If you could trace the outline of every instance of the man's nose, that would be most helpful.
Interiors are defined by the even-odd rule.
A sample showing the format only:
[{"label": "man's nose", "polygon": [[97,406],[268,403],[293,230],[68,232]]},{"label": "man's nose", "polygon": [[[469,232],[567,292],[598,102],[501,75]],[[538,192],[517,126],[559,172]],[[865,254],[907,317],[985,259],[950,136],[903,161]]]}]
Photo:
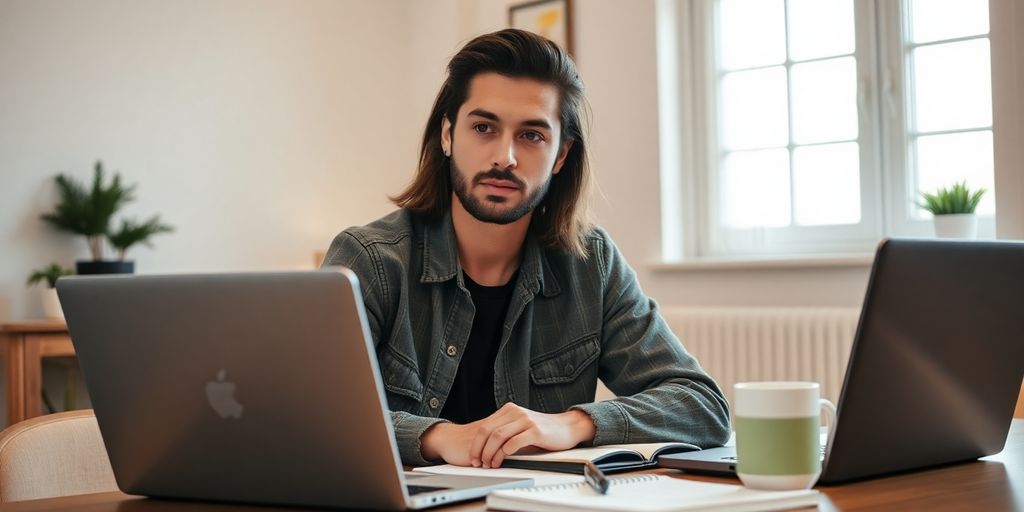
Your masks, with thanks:
[{"label": "man's nose", "polygon": [[492,160],[492,167],[499,169],[514,169],[517,165],[514,141],[511,137],[503,137],[496,146]]}]

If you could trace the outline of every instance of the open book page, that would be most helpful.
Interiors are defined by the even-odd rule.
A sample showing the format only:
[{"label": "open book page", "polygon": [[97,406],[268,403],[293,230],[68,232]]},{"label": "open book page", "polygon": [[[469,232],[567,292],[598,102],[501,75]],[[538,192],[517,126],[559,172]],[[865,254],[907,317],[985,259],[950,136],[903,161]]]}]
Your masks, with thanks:
[{"label": "open book page", "polygon": [[658,454],[698,450],[697,446],[684,443],[673,443],[654,443],[607,445],[595,447],[577,448],[563,451],[526,455],[515,455],[506,457],[506,460],[541,461],[550,462],[572,462],[581,463],[587,461],[598,463],[614,458],[634,458],[637,462],[650,461]]},{"label": "open book page", "polygon": [[814,490],[780,491],[762,491],[749,489],[740,485],[722,484],[679,479],[658,475],[641,475],[633,477],[612,477],[607,495],[598,494],[585,484],[573,484],[493,491],[487,496],[487,509],[547,512],[598,510],[609,511],[663,511],[716,510],[733,512],[782,510],[818,506],[819,494]]}]

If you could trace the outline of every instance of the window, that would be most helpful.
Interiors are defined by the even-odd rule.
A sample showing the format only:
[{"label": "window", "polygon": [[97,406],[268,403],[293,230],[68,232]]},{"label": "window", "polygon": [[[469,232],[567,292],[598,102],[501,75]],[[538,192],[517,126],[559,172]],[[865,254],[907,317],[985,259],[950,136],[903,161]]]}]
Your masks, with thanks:
[{"label": "window", "polygon": [[[981,236],[994,236],[991,95],[987,0],[701,0],[680,5],[680,78],[683,143],[685,173],[691,173],[680,201],[691,206],[683,214],[697,219],[688,253],[711,256],[854,252],[869,252],[882,236],[931,236],[931,217],[916,205],[921,193],[962,180],[990,191],[979,207]],[[680,254],[670,247],[665,254]]]},{"label": "window", "polygon": [[[905,118],[901,140],[892,141],[907,149],[902,164],[908,171],[904,189],[910,191],[903,203],[913,205],[911,199],[918,190],[930,191],[964,179],[973,187],[983,187],[990,191],[979,206],[977,214],[989,217],[989,230],[993,232],[991,217],[995,214],[992,138],[992,114],[988,0],[911,0],[904,5],[901,55],[892,55],[903,63],[903,99]],[[893,219],[893,228],[898,233],[925,235],[929,231],[913,226],[929,219],[929,215],[919,208],[913,207],[900,218]]]}]

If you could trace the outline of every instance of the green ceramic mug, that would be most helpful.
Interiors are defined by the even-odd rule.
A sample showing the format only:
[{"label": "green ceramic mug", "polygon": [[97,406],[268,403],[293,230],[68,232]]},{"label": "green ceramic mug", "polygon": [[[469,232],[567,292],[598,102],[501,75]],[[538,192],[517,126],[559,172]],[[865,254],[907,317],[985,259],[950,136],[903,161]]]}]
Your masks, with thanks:
[{"label": "green ceramic mug", "polygon": [[820,384],[812,382],[749,382],[734,384],[734,412],[738,463],[737,472],[744,485],[750,488],[780,490],[807,489],[814,485],[821,473],[820,418],[823,410],[826,414],[830,441],[835,419],[835,407],[830,401],[820,398]]}]

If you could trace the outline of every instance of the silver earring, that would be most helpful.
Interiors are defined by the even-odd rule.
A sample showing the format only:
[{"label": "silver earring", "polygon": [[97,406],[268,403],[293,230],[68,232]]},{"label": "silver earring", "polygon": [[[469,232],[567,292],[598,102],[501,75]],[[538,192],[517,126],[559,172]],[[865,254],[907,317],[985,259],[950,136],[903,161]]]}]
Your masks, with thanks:
[{"label": "silver earring", "polygon": [[446,158],[451,156],[450,153],[450,152],[447,148],[443,150],[443,153]]}]

